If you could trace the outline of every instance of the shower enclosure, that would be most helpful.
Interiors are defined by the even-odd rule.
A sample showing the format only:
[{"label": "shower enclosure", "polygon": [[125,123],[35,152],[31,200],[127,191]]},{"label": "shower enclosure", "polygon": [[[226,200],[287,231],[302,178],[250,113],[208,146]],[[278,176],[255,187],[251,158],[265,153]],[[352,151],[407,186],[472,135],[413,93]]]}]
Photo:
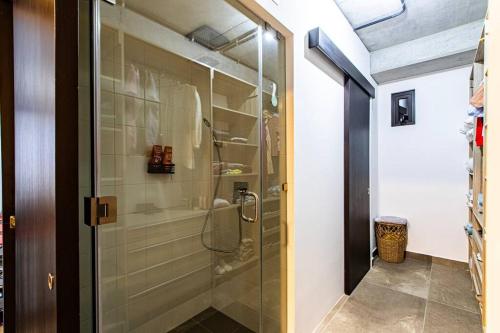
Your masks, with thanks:
[{"label": "shower enclosure", "polygon": [[285,246],[286,205],[285,84],[285,40],[272,28],[232,1],[216,0],[155,0],[89,1],[81,0],[80,83],[80,192],[85,206],[82,210],[81,245],[81,284],[82,332],[96,330],[100,332],[283,332],[286,315]]}]

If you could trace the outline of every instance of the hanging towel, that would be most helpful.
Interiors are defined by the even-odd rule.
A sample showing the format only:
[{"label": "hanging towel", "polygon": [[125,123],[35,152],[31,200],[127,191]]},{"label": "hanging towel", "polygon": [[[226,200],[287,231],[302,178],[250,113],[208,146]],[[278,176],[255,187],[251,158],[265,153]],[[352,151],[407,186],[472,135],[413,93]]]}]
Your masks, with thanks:
[{"label": "hanging towel", "polygon": [[198,92],[195,86],[194,88],[194,95],[195,103],[194,107],[195,111],[194,125],[193,136],[193,143],[195,148],[200,148],[202,141],[202,109],[201,100]]},{"label": "hanging towel", "polygon": [[[201,100],[196,88],[196,87],[186,84],[182,86],[182,104],[178,106],[175,110],[176,115],[175,119],[179,119],[180,121],[175,122],[178,126],[176,124],[176,131],[181,132],[176,137],[182,139],[176,143],[182,151],[181,155],[183,158],[183,165],[187,168],[191,170],[195,168],[195,159],[194,150],[200,148],[202,136],[202,111]],[[173,98],[178,99],[178,97]]]},{"label": "hanging towel", "polygon": [[151,71],[147,70],[146,73],[146,89],[145,94],[146,99],[155,101],[159,101],[159,95],[158,86],[156,81],[155,76]]},{"label": "hanging towel", "polygon": [[269,111],[265,110],[263,113],[264,117],[265,128],[265,132],[266,154],[266,158],[267,174],[274,174],[274,168],[272,158],[272,143],[270,130],[269,126],[270,120],[272,120],[273,116],[272,115]]},{"label": "hanging towel", "polygon": [[160,104],[152,102],[146,102],[146,146],[152,146],[159,143],[160,125]]},{"label": "hanging towel", "polygon": [[124,88],[124,92],[135,96],[138,96],[139,92],[140,80],[140,72],[138,68],[133,64],[129,64],[128,67],[125,84]]}]

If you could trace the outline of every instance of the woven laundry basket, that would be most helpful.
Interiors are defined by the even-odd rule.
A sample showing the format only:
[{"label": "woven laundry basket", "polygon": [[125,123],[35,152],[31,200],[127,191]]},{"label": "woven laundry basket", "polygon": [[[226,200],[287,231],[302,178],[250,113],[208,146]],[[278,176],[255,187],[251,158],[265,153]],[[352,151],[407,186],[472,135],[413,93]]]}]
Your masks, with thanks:
[{"label": "woven laundry basket", "polygon": [[408,238],[407,227],[407,220],[403,218],[391,216],[383,216],[375,219],[375,227],[377,242],[379,257],[384,261],[391,263],[400,263],[404,261],[406,247]]}]

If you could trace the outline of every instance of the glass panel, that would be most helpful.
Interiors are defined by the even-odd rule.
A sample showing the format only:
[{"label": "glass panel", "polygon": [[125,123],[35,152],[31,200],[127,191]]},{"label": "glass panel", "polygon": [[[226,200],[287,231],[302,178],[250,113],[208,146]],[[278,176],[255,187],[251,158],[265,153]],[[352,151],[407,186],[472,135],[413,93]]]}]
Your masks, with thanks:
[{"label": "glass panel", "polygon": [[262,126],[263,146],[262,181],[263,185],[262,224],[262,296],[263,332],[281,332],[281,322],[285,322],[286,310],[286,302],[282,302],[286,294],[286,284],[282,282],[282,267],[286,267],[286,249],[283,243],[286,220],[286,193],[282,191],[282,184],[286,182],[286,144],[285,130],[286,126],[285,91],[285,40],[270,27],[266,25],[262,38],[263,84]]},{"label": "glass panel", "polygon": [[84,224],[84,212],[83,208],[84,198],[91,196],[92,177],[91,168],[92,159],[91,132],[92,134],[91,117],[92,110],[91,107],[91,55],[90,44],[91,40],[90,9],[90,5],[89,0],[79,0],[79,7],[79,85],[78,89],[79,107],[78,113],[79,137],[79,200],[80,204],[79,215],[79,227],[80,275],[80,332],[91,332],[94,326],[93,317],[94,306],[93,273],[92,265],[93,265],[92,229],[88,226]]},{"label": "glass panel", "polygon": [[245,328],[258,333],[261,314],[260,221],[249,223],[260,211],[252,192],[261,197],[260,125],[262,119],[259,105],[257,24],[223,0],[150,2],[139,0],[126,0],[115,6],[100,1],[100,100],[97,156],[98,196],[117,196],[118,210],[117,223],[97,227],[99,310],[101,332],[167,332],[180,326],[193,327],[201,326],[213,332],[234,331]]}]

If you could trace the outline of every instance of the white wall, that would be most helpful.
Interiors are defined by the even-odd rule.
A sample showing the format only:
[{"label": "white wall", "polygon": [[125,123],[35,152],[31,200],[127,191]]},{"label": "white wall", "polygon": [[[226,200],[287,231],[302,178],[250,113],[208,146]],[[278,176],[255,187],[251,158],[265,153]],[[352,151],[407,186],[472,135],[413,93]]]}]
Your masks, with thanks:
[{"label": "white wall", "polygon": [[[461,68],[420,77],[379,85],[377,94],[378,124],[378,197],[380,214],[402,216],[409,219],[409,236],[408,251],[461,261],[466,261],[467,249],[463,226],[467,221],[467,215],[465,194],[468,188],[468,176],[464,164],[468,155],[467,141],[458,131],[463,125],[468,107],[468,79],[471,68]],[[391,128],[391,94],[412,89],[416,89],[416,125]]]},{"label": "white wall", "polygon": [[297,0],[280,0],[278,6],[272,0],[256,0],[294,33],[294,60],[295,184],[295,282],[296,288],[295,333],[311,333],[318,324],[344,293],[343,194],[343,112],[344,98],[343,75],[315,53],[308,52],[306,34],[311,28],[321,27],[358,68],[365,76],[369,77],[370,61],[369,54],[343,15],[332,0],[311,0],[306,2]]}]

